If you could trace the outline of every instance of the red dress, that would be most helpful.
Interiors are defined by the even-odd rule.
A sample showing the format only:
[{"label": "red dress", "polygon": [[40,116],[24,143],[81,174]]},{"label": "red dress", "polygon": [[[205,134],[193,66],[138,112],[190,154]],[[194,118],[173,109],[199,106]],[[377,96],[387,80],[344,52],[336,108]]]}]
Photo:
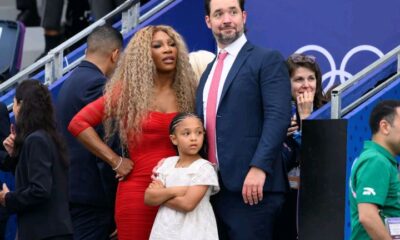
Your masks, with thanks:
[{"label": "red dress", "polygon": [[[149,117],[143,122],[141,140],[132,148],[132,136],[128,136],[128,145],[129,155],[134,164],[133,170],[124,181],[119,182],[116,197],[115,217],[118,233],[118,240],[147,240],[149,236],[158,208],[144,205],[144,194],[145,190],[151,181],[150,177],[153,169],[160,159],[177,155],[169,138],[168,127],[173,118],[178,113],[172,113],[150,112]],[[101,123],[104,112],[104,98],[102,97],[97,100],[89,104],[78,113],[72,120],[68,128],[71,133],[75,136],[90,126],[95,126]]]}]

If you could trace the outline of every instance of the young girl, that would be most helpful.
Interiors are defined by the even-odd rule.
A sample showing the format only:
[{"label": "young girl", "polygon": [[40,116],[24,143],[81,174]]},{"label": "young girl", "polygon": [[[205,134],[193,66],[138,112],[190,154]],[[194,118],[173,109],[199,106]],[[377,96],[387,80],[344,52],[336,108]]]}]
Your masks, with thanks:
[{"label": "young girl", "polygon": [[217,174],[214,168],[209,161],[202,159],[199,152],[202,148],[204,140],[204,128],[201,119],[193,113],[180,113],[172,121],[169,128],[171,141],[177,148],[179,156],[168,157],[156,171],[157,175],[157,179],[150,184],[145,193],[145,203],[152,206],[162,205],[158,211],[151,233],[150,239],[200,239],[209,240],[218,239],[217,227],[215,217],[211,205],[209,201],[210,195],[214,194],[219,190]]}]

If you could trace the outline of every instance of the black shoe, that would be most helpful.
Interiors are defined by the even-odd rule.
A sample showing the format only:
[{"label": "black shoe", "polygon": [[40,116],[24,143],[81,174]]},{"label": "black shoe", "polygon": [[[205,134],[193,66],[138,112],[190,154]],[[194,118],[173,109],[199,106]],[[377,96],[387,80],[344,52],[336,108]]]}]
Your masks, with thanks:
[{"label": "black shoe", "polygon": [[17,21],[21,21],[26,27],[40,26],[40,22],[41,20],[37,12],[30,10],[24,10],[20,12],[17,17]]}]

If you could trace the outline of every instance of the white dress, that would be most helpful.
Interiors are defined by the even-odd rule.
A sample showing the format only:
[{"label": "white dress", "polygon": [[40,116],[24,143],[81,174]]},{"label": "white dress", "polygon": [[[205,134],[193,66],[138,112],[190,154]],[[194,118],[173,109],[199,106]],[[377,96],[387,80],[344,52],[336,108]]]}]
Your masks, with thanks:
[{"label": "white dress", "polygon": [[211,240],[218,239],[217,227],[214,213],[211,205],[209,201],[210,196],[219,191],[218,178],[215,170],[208,160],[200,159],[193,162],[189,167],[183,168],[174,168],[177,162],[179,157],[168,157],[157,171],[158,177],[166,187],[179,186],[209,185],[207,192],[193,211],[185,213],[163,206],[159,208],[155,221],[153,225],[150,237],[151,240],[188,240]]}]

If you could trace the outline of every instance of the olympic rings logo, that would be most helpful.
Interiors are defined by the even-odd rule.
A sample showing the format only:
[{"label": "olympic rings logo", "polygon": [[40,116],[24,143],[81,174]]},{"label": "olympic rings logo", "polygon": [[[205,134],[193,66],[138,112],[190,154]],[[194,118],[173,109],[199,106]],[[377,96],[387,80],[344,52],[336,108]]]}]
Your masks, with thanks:
[{"label": "olympic rings logo", "polygon": [[360,52],[365,51],[371,52],[375,54],[380,58],[385,55],[379,49],[373,46],[369,45],[361,45],[353,48],[346,54],[341,62],[339,70],[337,69],[335,61],[333,57],[329,52],[329,51],[322,47],[317,45],[306,45],[296,50],[296,53],[303,53],[309,51],[313,51],[318,52],[325,56],[329,63],[331,69],[332,70],[322,75],[322,80],[323,84],[327,79],[328,82],[324,90],[330,89],[334,85],[336,76],[339,76],[340,84],[344,83],[346,80],[350,79],[353,75],[345,70],[348,63],[351,57]]}]

